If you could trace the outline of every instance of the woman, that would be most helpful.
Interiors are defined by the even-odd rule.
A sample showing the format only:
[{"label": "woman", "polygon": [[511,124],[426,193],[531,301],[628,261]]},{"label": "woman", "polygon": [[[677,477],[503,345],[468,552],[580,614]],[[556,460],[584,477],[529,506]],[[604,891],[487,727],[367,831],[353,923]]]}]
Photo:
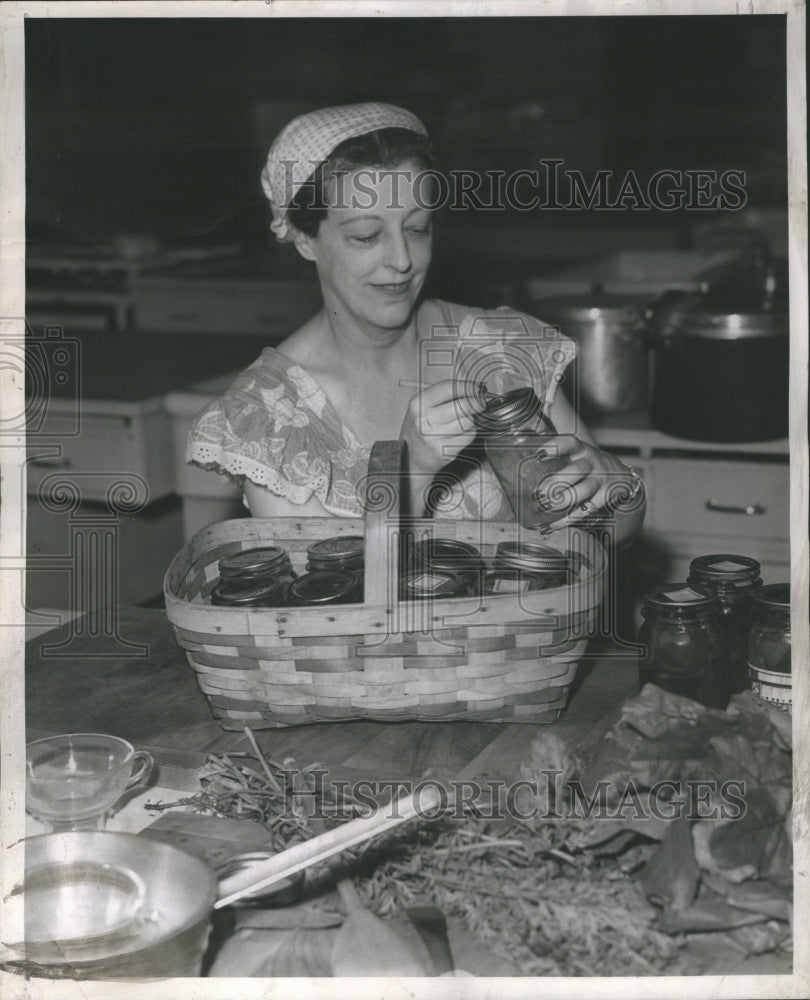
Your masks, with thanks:
[{"label": "woman", "polygon": [[[419,297],[431,262],[432,225],[429,193],[433,156],[423,124],[407,110],[384,104],[360,104],[325,109],[294,119],[273,142],[261,180],[273,212],[272,231],[316,267],[323,296],[323,309],[276,348],[270,348],[197,417],[189,438],[187,460],[230,474],[243,482],[246,501],[253,516],[359,516],[363,509],[359,490],[373,441],[399,438],[407,444],[410,512],[430,515],[438,502],[442,517],[512,520],[515,516],[493,473],[477,452],[474,417],[485,405],[476,385],[419,362],[436,331],[455,331],[460,345],[476,323],[491,322],[504,344],[503,313],[486,313]],[[570,522],[607,505],[611,485],[624,482],[632,499],[616,508],[616,541],[630,538],[643,520],[642,487],[635,473],[613,456],[598,448],[556,385],[576,350],[571,340],[545,338],[543,326],[531,317],[509,314],[516,336],[531,338],[539,373],[533,384],[560,436],[548,442],[568,459],[556,477],[570,489]]]}]

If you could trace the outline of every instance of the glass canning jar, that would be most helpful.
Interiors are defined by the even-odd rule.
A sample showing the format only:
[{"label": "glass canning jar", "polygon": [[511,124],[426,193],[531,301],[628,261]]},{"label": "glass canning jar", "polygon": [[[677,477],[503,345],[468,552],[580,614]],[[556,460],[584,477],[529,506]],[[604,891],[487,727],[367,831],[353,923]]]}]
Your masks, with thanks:
[{"label": "glass canning jar", "polygon": [[362,573],[364,566],[364,537],[357,535],[346,535],[323,539],[309,545],[307,549],[307,561],[306,568],[307,572],[325,570],[358,572]]},{"label": "glass canning jar", "polygon": [[211,592],[211,603],[216,606],[229,607],[281,607],[285,605],[287,584],[283,578],[262,579],[235,578],[220,580]]},{"label": "glass canning jar", "polygon": [[645,596],[641,614],[645,620],[639,632],[639,641],[645,648],[639,667],[639,684],[652,683],[670,692],[690,698],[711,707],[724,708],[728,700],[727,661],[727,645],[720,619],[720,601],[708,588],[697,584],[675,583],[649,590]]},{"label": "glass canning jar", "polygon": [[485,569],[480,550],[471,544],[453,539],[439,538],[425,538],[406,547],[403,560],[402,575],[415,574],[419,571],[447,573],[465,581],[467,594],[472,595],[480,592],[482,579]]},{"label": "glass canning jar", "polygon": [[556,428],[544,413],[541,402],[529,386],[490,398],[484,410],[475,416],[475,423],[482,437],[487,458],[509,500],[517,519],[525,528],[548,532],[552,524],[567,514],[570,507],[569,492],[564,486],[543,493],[542,487],[547,478],[568,464],[567,456],[548,454],[545,447],[548,438],[557,435]]},{"label": "glass canning jar", "polygon": [[219,561],[220,580],[267,580],[281,579],[288,583],[295,577],[288,552],[277,546],[264,546],[252,549],[244,550],[222,557]]},{"label": "glass canning jar", "polygon": [[696,558],[691,562],[687,582],[706,586],[719,598],[721,610],[721,623],[726,634],[729,661],[728,680],[730,694],[737,693],[749,688],[748,663],[748,640],[750,628],[750,611],[752,597],[762,585],[759,562],[749,557],[730,554],[713,554]]},{"label": "glass canning jar", "polygon": [[404,600],[421,600],[425,601],[466,596],[470,594],[468,579],[455,573],[430,569],[424,569],[405,573],[400,579],[400,598]]},{"label": "glass canning jar", "polygon": [[297,606],[319,606],[336,604],[359,603],[363,602],[363,580],[361,575],[350,572],[324,570],[306,573],[300,576],[289,586],[289,604]]},{"label": "glass canning jar", "polygon": [[760,698],[788,712],[792,708],[790,586],[787,582],[764,586],[756,593],[751,603],[751,624],[748,647],[748,665],[751,690]]}]

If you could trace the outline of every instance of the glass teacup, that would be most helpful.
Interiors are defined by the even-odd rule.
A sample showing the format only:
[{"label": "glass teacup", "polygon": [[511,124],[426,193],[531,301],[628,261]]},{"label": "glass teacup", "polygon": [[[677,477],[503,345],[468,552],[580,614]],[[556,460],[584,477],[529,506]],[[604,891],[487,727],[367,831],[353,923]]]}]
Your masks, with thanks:
[{"label": "glass teacup", "polygon": [[76,733],[57,736],[33,741],[26,747],[26,809],[30,814],[56,831],[83,830],[104,830],[108,812],[127,790],[147,781],[154,767],[153,758],[148,752],[134,749],[128,742],[118,737],[101,734]]}]

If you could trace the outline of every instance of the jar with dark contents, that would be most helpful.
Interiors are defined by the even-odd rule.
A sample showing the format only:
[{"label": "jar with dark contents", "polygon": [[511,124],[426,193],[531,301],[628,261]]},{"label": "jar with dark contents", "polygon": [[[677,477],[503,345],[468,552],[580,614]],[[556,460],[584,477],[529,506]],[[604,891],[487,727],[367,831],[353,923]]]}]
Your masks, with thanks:
[{"label": "jar with dark contents", "polygon": [[288,583],[295,577],[287,551],[277,546],[264,546],[238,552],[222,557],[219,561],[219,572],[221,581],[238,579],[253,580],[267,580],[280,579]]},{"label": "jar with dark contents", "polygon": [[541,402],[529,386],[490,398],[484,410],[475,415],[475,423],[483,441],[487,459],[494,470],[520,524],[531,530],[548,531],[553,523],[566,515],[571,507],[571,493],[563,484],[552,490],[544,490],[547,478],[568,464],[567,456],[550,454],[546,450],[547,440],[558,432],[544,412]]},{"label": "jar with dark contents", "polygon": [[453,539],[427,538],[406,547],[403,558],[403,575],[424,571],[450,574],[465,581],[467,594],[472,595],[480,593],[482,579],[484,572],[484,563],[479,550],[473,545]]},{"label": "jar with dark contents", "polygon": [[710,707],[724,708],[728,700],[726,641],[720,618],[720,601],[708,588],[697,584],[673,583],[650,590],[645,596],[641,612],[645,620],[639,632],[639,641],[645,649],[639,667],[639,687],[652,683],[667,691],[690,698]]},{"label": "jar with dark contents", "polygon": [[750,628],[750,611],[752,597],[762,585],[759,562],[749,557],[730,554],[715,554],[698,557],[692,561],[687,582],[706,586],[719,598],[721,611],[721,622],[726,636],[728,651],[728,685],[730,694],[741,692],[749,687],[748,664],[748,640]]},{"label": "jar with dark contents", "polygon": [[356,535],[347,535],[323,539],[313,543],[307,549],[307,562],[305,567],[307,572],[319,572],[326,571],[352,573],[359,583],[359,601],[364,600],[364,576],[365,568],[364,537]]},{"label": "jar with dark contents", "polygon": [[791,627],[790,587],[788,583],[762,586],[751,600],[751,624],[748,647],[748,666],[751,690],[759,698],[785,711],[791,711],[792,705]]},{"label": "jar with dark contents", "polygon": [[233,578],[218,581],[211,594],[211,604],[219,607],[264,608],[283,607],[285,603],[287,584],[283,579],[259,579]]},{"label": "jar with dark contents", "polygon": [[295,606],[325,606],[337,604],[360,603],[363,599],[363,581],[361,576],[351,572],[325,570],[307,573],[300,576],[290,584],[288,595],[288,603]]}]

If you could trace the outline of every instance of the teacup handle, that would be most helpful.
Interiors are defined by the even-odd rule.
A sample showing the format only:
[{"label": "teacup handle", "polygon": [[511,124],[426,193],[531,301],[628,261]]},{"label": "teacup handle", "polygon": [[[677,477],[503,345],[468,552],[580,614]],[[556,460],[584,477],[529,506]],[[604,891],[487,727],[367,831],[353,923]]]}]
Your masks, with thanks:
[{"label": "teacup handle", "polygon": [[129,789],[148,780],[152,773],[155,765],[153,757],[149,752],[141,750],[136,750],[134,756],[133,761],[135,769],[127,781],[125,788]]}]

